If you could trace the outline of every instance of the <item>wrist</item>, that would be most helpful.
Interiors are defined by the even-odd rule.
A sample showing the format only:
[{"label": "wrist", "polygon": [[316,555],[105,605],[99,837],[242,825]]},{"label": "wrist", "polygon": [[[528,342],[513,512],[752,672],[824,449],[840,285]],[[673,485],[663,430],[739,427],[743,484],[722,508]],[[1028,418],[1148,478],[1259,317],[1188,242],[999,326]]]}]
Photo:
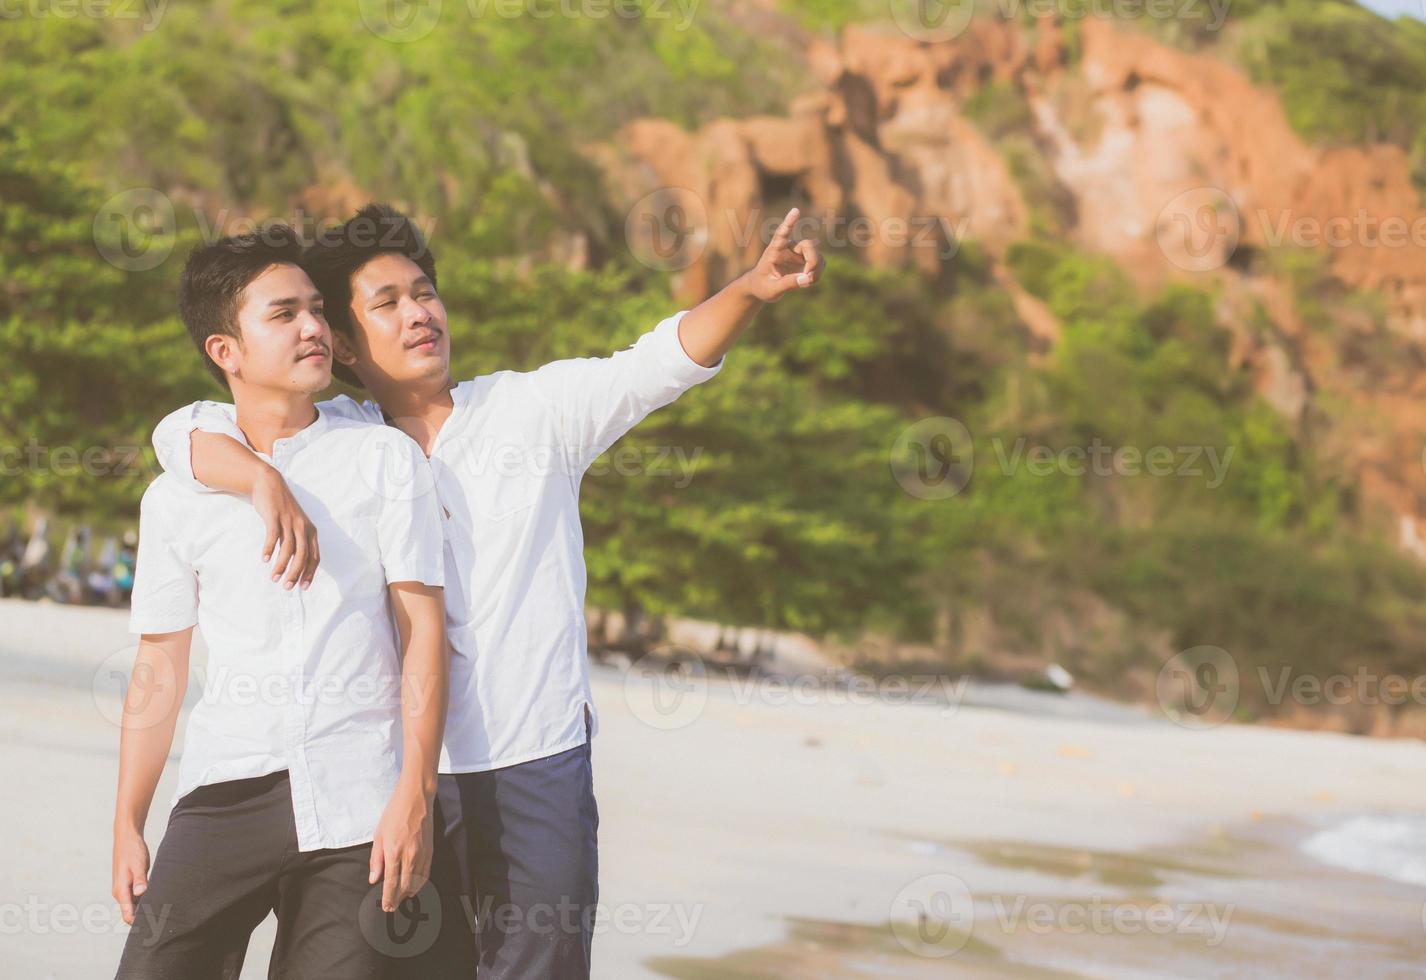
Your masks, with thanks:
[{"label": "wrist", "polygon": [[279,490],[285,486],[285,482],[282,476],[274,467],[262,460],[254,457],[255,468],[253,472],[252,484],[249,489],[250,494],[255,493],[260,489],[273,490]]},{"label": "wrist", "polygon": [[143,834],[144,817],[136,814],[117,814],[113,824],[113,834],[116,839],[131,837],[137,837],[142,838]]},{"label": "wrist", "polygon": [[751,301],[762,302],[753,287],[753,278],[756,271],[756,267],[746,271],[734,280],[732,286],[738,298]]},{"label": "wrist", "polygon": [[399,778],[397,790],[397,795],[405,797],[409,802],[418,802],[428,807],[432,804],[437,788],[437,778],[435,773],[427,772],[417,772],[407,769],[402,772]]}]

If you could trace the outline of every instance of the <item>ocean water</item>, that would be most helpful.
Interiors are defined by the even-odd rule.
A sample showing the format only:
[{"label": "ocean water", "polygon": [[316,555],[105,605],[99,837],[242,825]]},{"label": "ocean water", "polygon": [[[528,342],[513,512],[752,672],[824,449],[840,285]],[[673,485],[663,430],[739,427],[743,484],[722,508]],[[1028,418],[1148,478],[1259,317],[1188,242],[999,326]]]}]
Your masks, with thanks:
[{"label": "ocean water", "polygon": [[1328,865],[1426,887],[1426,814],[1398,814],[1361,815],[1313,834],[1302,843],[1303,852]]}]

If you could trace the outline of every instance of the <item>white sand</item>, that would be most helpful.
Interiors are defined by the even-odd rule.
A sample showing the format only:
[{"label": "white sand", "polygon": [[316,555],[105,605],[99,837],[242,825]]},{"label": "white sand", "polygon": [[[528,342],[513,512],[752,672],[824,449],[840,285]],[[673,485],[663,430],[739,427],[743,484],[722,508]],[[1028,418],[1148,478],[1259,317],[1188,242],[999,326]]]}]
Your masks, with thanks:
[{"label": "white sand", "polygon": [[[1128,712],[1099,712],[1117,721],[1032,716],[1024,711],[886,704],[786,703],[785,691],[694,684],[675,707],[652,704],[653,679],[596,667],[595,690],[602,721],[594,758],[601,815],[601,897],[611,913],[595,946],[597,975],[614,979],[657,975],[646,964],[654,957],[714,958],[745,950],[747,975],[815,976],[934,975],[1028,975],[1029,962],[1097,976],[1206,975],[1281,967],[1285,975],[1399,976],[1426,945],[1421,912],[1426,889],[1322,867],[1297,851],[1302,835],[1366,811],[1426,813],[1426,745],[1234,726],[1199,732]],[[10,893],[0,905],[0,977],[36,980],[111,976],[126,931],[108,897],[110,830],[116,771],[117,670],[132,650],[122,612],[0,601],[0,738],[6,787],[0,874]],[[1139,908],[1151,898],[1232,913],[1222,945],[1211,948],[1197,935],[1150,935],[1129,927],[1040,929],[1022,919],[1003,921],[1012,903],[1086,909],[1099,900]],[[952,960],[911,955],[886,928],[921,890],[946,891],[932,874],[954,874],[975,897],[969,920],[948,905],[946,916],[973,930],[974,941]],[[149,824],[150,846],[158,846],[172,786],[172,763]],[[254,940],[245,977],[265,976],[270,921]],[[792,919],[871,926],[815,935],[789,927]],[[727,966],[688,967],[677,975],[719,976]]]}]

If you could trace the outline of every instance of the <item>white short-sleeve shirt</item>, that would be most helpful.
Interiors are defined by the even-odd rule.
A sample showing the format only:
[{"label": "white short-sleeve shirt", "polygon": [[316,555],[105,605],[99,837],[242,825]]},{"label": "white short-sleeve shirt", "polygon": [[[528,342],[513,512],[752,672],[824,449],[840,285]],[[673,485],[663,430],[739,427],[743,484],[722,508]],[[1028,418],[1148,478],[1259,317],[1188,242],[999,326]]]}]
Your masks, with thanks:
[{"label": "white short-sleeve shirt", "polygon": [[299,848],[305,851],[370,842],[399,777],[401,739],[399,643],[387,587],[398,582],[444,585],[442,516],[427,462],[416,443],[395,428],[375,427],[319,412],[317,420],[291,437],[277,441],[268,460],[279,472],[317,530],[323,557],[310,589],[284,589],[261,559],[265,528],[246,497],[200,490],[167,473],[157,478],[143,495],[130,628],[135,633],[169,633],[197,625],[210,652],[200,696],[188,719],[175,799],[202,785],[289,770]]},{"label": "white short-sleeve shirt", "polygon": [[[558,360],[531,372],[502,371],[463,382],[453,389],[454,408],[433,444],[429,462],[446,518],[446,622],[451,650],[450,701],[440,766],[442,773],[483,771],[547,757],[585,743],[585,710],[593,716],[583,609],[587,584],[578,491],[585,471],[602,452],[651,412],[720,372],[723,362],[707,368],[690,358],[677,335],[685,310],[660,322],[630,347],[607,357]],[[195,429],[237,436],[232,405],[201,401],[171,413],[155,430],[154,443],[161,466],[189,486],[198,487],[191,470],[190,433]],[[343,397],[320,404],[323,411],[383,428],[380,406]],[[323,564],[329,560],[327,545],[320,537]]]}]

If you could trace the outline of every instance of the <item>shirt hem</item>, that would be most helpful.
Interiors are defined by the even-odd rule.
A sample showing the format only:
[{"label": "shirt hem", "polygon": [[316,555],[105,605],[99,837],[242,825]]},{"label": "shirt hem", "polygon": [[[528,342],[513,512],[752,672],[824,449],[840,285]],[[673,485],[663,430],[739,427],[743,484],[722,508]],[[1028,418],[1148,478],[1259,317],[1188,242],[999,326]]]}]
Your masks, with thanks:
[{"label": "shirt hem", "polygon": [[287,761],[276,760],[265,765],[247,768],[229,773],[223,773],[221,766],[215,767],[211,766],[192,782],[180,781],[175,790],[170,807],[176,806],[185,795],[204,787],[239,780],[259,778],[279,772],[291,770]]},{"label": "shirt hem", "polygon": [[158,619],[136,620],[131,619],[128,625],[128,631],[131,635],[162,634],[177,632],[198,626],[197,620],[184,617],[177,617],[170,621],[166,621]]},{"label": "shirt hem", "polygon": [[384,567],[387,587],[397,584],[413,583],[428,587],[439,588],[444,588],[444,569],[436,570],[431,567],[411,566],[400,566]]},{"label": "shirt hem", "polygon": [[299,853],[309,853],[314,851],[338,849],[374,843],[374,834],[343,841],[329,842],[322,841],[305,843],[299,839],[298,846]]},{"label": "shirt hem", "polygon": [[490,771],[539,760],[553,756],[585,744],[589,739],[584,732],[581,718],[581,730],[575,738],[552,747],[543,748],[527,753],[491,760],[451,765],[447,767],[441,767],[439,771],[440,775],[455,775],[476,772]]}]

